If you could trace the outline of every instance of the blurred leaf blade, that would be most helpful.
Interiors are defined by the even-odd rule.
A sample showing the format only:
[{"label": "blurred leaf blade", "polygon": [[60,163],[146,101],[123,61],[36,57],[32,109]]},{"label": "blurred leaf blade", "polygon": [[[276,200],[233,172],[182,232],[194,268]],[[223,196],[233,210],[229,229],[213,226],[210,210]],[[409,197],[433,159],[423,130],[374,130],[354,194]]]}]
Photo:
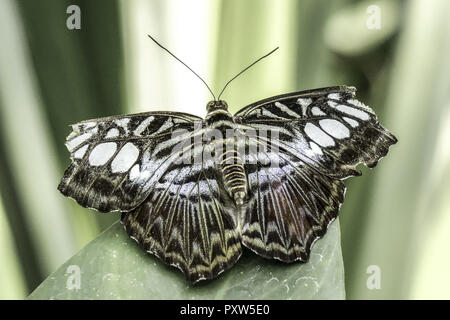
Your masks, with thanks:
[{"label": "blurred leaf blade", "polygon": [[[33,234],[34,244],[39,251],[38,261],[42,269],[49,272],[71,255],[75,248],[75,241],[70,224],[70,218],[61,199],[54,190],[58,177],[54,146],[50,141],[50,136],[46,119],[42,112],[42,106],[36,81],[32,71],[30,55],[25,38],[25,31],[22,26],[16,3],[8,0],[1,3],[0,16],[0,21],[8,27],[0,27],[0,39],[9,44],[0,51],[0,96],[2,100],[0,106],[2,134],[5,138],[5,152],[14,174],[15,181],[21,193],[22,203],[26,216],[24,229]],[[48,233],[48,220],[58,226],[52,233]],[[20,94],[15,90],[20,87]]]},{"label": "blurred leaf blade", "polygon": [[[408,298],[416,270],[417,261],[423,253],[420,249],[427,233],[432,232],[430,225],[438,212],[427,206],[420,205],[422,201],[442,188],[433,181],[434,191],[427,182],[433,170],[430,166],[435,148],[438,131],[445,116],[450,96],[450,79],[448,75],[448,57],[450,53],[450,47],[446,41],[450,34],[450,24],[447,17],[450,7],[450,2],[443,0],[428,2],[419,0],[406,2],[404,26],[398,40],[395,56],[389,69],[390,73],[389,85],[386,95],[386,112],[380,121],[398,137],[399,142],[391,151],[387,158],[381,161],[376,170],[376,178],[367,209],[368,213],[358,248],[358,256],[354,267],[363,272],[355,273],[349,279],[350,298],[369,299],[391,299]],[[378,265],[382,271],[382,290],[369,290],[366,286],[367,275],[364,271],[371,265]],[[443,248],[442,252],[448,252],[446,243]],[[426,216],[426,219],[418,220],[421,216]]]},{"label": "blurred leaf blade", "polygon": [[4,209],[1,196],[0,199],[0,261],[2,261],[2,267],[0,270],[0,300],[5,299],[19,299],[25,295],[25,281],[22,269],[19,262],[13,239]]},{"label": "blurred leaf blade", "polygon": [[[343,263],[340,246],[339,229],[339,222],[335,221],[330,226],[324,238],[315,243],[309,262],[288,264],[261,258],[246,250],[236,265],[215,280],[200,283],[193,286],[188,284],[181,272],[165,265],[154,257],[147,254],[133,241],[127,236],[120,222],[116,223],[63,265],[37,288],[28,298],[33,299],[341,299],[345,298]],[[67,273],[68,266],[78,266],[81,274],[79,290],[71,290],[66,286],[72,273]]]},{"label": "blurred leaf blade", "polygon": [[[325,41],[328,47],[333,51],[342,55],[353,56],[357,56],[371,51],[391,37],[397,29],[400,22],[399,16],[401,7],[400,2],[389,0],[367,0],[350,4],[337,11],[327,22],[324,34]],[[377,26],[376,20],[380,20]],[[341,40],[345,35],[345,41]]]},{"label": "blurred leaf blade", "polygon": [[[233,111],[256,100],[280,93],[331,85],[346,84],[358,87],[358,98],[373,108],[383,124],[399,137],[399,142],[374,171],[364,170],[363,177],[349,181],[346,199],[341,211],[342,244],[345,263],[347,294],[348,298],[448,298],[450,256],[448,252],[449,207],[448,198],[450,165],[448,152],[450,91],[449,80],[450,31],[448,19],[448,0],[376,0],[372,1],[328,0],[275,1],[265,0],[201,0],[191,4],[178,1],[72,0],[0,1],[0,39],[5,45],[0,54],[0,73],[4,80],[0,81],[0,188],[6,223],[2,225],[9,230],[1,257],[13,256],[10,250],[15,248],[18,263],[4,263],[4,274],[21,273],[21,277],[8,277],[18,296],[27,294],[64,260],[116,219],[117,215],[95,215],[58,194],[55,187],[69,159],[64,143],[68,124],[90,118],[128,112],[159,110],[185,111],[204,116],[208,93],[199,81],[147,39],[146,34],[152,33],[199,73],[217,90],[233,75],[254,59],[276,46],[281,46],[277,53],[242,76],[231,85],[224,96]],[[79,4],[82,14],[82,30],[68,30],[65,24],[67,5]],[[380,265],[382,273],[382,290],[368,290],[366,285],[368,265]],[[368,7],[378,5],[381,10],[381,29],[367,30]],[[19,42],[29,61],[21,66],[22,72],[11,72],[23,55],[10,52]],[[21,146],[32,139],[43,146],[32,150]],[[71,248],[62,254],[51,249],[68,242]],[[51,240],[44,247],[42,239],[49,234]],[[30,99],[30,81],[36,94]],[[221,289],[219,297],[226,297],[228,291]],[[17,7],[13,15],[5,7]],[[54,255],[52,264],[47,257],[47,252]],[[169,275],[179,271],[168,269]],[[37,161],[26,161],[31,156]]]}]

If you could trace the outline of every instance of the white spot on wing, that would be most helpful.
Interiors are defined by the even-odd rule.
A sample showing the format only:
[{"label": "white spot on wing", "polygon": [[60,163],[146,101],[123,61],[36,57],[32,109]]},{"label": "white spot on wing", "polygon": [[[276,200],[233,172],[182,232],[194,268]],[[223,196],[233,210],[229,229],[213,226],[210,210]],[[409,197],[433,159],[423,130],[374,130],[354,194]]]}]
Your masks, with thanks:
[{"label": "white spot on wing", "polygon": [[312,114],[316,116],[322,116],[326,115],[321,109],[317,107],[313,107],[311,110]]},{"label": "white spot on wing", "polygon": [[118,119],[114,120],[114,123],[118,126],[123,128],[125,132],[126,135],[128,135],[128,123],[130,122],[130,118],[120,118],[122,119]]},{"label": "white spot on wing", "polygon": [[350,124],[354,129],[356,127],[360,124],[355,120],[347,117],[343,117],[343,120]]},{"label": "white spot on wing", "polygon": [[121,149],[111,163],[111,169],[113,173],[122,172],[126,172],[136,161],[139,155],[139,150],[133,143],[127,142]]},{"label": "white spot on wing", "polygon": [[113,142],[109,142],[107,143],[103,143],[96,146],[94,148],[91,152],[89,156],[89,163],[93,166],[100,166],[105,164],[114,154],[117,148],[117,144]]},{"label": "white spot on wing", "polygon": [[295,112],[290,109],[290,108],[283,104],[279,102],[275,102],[275,106],[281,110],[283,112],[295,118],[298,118],[299,115]]},{"label": "white spot on wing", "polygon": [[323,155],[323,153],[320,147],[315,143],[311,141],[309,144],[310,144],[310,146],[311,150],[314,155]]},{"label": "white spot on wing", "polygon": [[271,112],[265,108],[262,108],[262,115],[268,116],[268,117],[276,119],[282,119],[282,117],[276,115]]},{"label": "white spot on wing", "polygon": [[304,130],[308,137],[318,144],[323,147],[334,146],[335,144],[334,140],[322,130],[318,127],[313,124],[309,123],[308,122],[305,126]]},{"label": "white spot on wing", "polygon": [[87,123],[83,123],[84,129],[92,128],[96,126],[96,122],[85,122]]},{"label": "white spot on wing", "polygon": [[302,106],[308,107],[306,106],[308,106],[312,103],[312,99],[310,98],[299,98],[297,101],[297,103],[301,105]]},{"label": "white spot on wing", "polygon": [[133,180],[139,177],[140,173],[140,165],[138,164],[136,164],[131,168],[129,176],[130,180]]},{"label": "white spot on wing", "polygon": [[319,124],[324,131],[330,135],[338,139],[342,139],[347,138],[350,136],[350,132],[348,128],[345,125],[334,119],[325,119],[319,121]]},{"label": "white spot on wing", "polygon": [[338,93],[332,93],[328,95],[329,100],[330,99],[339,100],[341,99],[341,95]]},{"label": "white spot on wing", "polygon": [[370,112],[373,112],[371,108],[359,101],[355,99],[350,99],[346,101],[348,102],[348,103],[364,109]]},{"label": "white spot on wing", "polygon": [[338,103],[334,101],[328,101],[328,105],[333,108],[336,108],[338,105]]},{"label": "white spot on wing", "polygon": [[105,137],[106,139],[118,137],[119,135],[119,130],[117,128],[113,128],[108,131],[106,136]]},{"label": "white spot on wing", "polygon": [[136,136],[140,136],[142,133],[149,125],[154,119],[154,116],[150,116],[141,122],[137,128],[133,131],[133,134]]},{"label": "white spot on wing", "polygon": [[66,145],[69,151],[72,151],[81,144],[90,138],[93,134],[93,132],[87,132],[75,138],[74,138],[71,140],[66,142]]},{"label": "white spot on wing", "polygon": [[355,108],[344,105],[338,104],[332,101],[327,102],[330,106],[331,107],[336,109],[344,113],[346,113],[353,116],[358,118],[362,120],[368,120],[370,119],[369,115],[365,112]]},{"label": "white spot on wing", "polygon": [[89,146],[87,143],[86,145],[77,150],[74,154],[73,157],[79,159],[83,158],[83,157],[87,150]]},{"label": "white spot on wing", "polygon": [[302,113],[304,117],[306,114],[307,107],[312,103],[312,99],[310,98],[299,98],[297,101],[298,105],[299,103],[302,109]]},{"label": "white spot on wing", "polygon": [[172,127],[173,125],[173,123],[172,118],[169,117],[164,123],[154,134],[159,134],[159,133],[164,131]]},{"label": "white spot on wing", "polygon": [[66,139],[67,141],[72,139],[78,135],[79,133],[79,131],[74,129],[73,130],[69,135],[68,135]]}]

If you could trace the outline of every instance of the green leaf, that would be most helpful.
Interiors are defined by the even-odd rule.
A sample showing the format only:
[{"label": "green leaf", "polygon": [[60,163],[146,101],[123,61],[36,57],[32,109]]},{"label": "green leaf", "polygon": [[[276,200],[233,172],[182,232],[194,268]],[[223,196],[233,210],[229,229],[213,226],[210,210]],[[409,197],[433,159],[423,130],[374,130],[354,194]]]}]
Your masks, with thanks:
[{"label": "green leaf", "polygon": [[[315,243],[309,262],[288,264],[261,258],[247,249],[236,265],[218,278],[211,281],[204,281],[192,286],[188,284],[181,272],[160,262],[156,257],[147,254],[132,240],[127,236],[121,224],[117,222],[64,264],[41,284],[28,298],[33,299],[345,299],[343,264],[340,243],[339,222],[335,221],[330,226],[324,238]],[[79,271],[79,290],[76,283],[77,270]]]}]

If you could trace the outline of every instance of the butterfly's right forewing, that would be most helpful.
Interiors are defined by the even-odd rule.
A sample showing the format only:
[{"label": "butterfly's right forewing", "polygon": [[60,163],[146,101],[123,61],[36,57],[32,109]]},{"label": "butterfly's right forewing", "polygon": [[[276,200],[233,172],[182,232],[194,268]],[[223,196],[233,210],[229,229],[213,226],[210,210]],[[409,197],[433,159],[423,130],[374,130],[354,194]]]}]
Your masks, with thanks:
[{"label": "butterfly's right forewing", "polygon": [[278,134],[277,138],[271,139],[271,143],[278,146],[280,150],[293,154],[298,158],[320,172],[339,179],[357,175],[356,167],[359,163],[363,163],[370,167],[375,166],[380,158],[386,155],[391,145],[396,143],[397,139],[379,123],[375,114],[371,109],[355,99],[355,88],[342,86],[317,89],[287,94],[266,99],[252,104],[240,110],[235,116],[235,120],[259,131],[272,131]]}]

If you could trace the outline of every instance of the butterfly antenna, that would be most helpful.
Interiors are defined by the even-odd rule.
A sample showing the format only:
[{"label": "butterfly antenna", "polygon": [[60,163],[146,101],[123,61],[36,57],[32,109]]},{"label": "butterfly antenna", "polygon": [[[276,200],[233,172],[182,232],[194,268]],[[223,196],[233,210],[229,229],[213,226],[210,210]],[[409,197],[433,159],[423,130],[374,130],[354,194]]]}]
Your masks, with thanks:
[{"label": "butterfly antenna", "polygon": [[222,90],[218,96],[218,101],[220,98],[220,97],[223,93],[229,84],[235,79],[250,68],[257,63],[263,59],[267,57],[280,48],[278,47],[277,47],[265,55],[261,57],[248,66],[237,74],[231,79],[227,82]]},{"label": "butterfly antenna", "polygon": [[178,58],[171,52],[165,47],[161,44],[154,38],[150,35],[147,36],[152,40],[160,47],[170,54],[173,57],[187,68],[203,82],[209,91],[212,95],[214,99],[215,102],[216,100],[215,96],[214,94],[206,82],[194,71],[186,64]]}]

